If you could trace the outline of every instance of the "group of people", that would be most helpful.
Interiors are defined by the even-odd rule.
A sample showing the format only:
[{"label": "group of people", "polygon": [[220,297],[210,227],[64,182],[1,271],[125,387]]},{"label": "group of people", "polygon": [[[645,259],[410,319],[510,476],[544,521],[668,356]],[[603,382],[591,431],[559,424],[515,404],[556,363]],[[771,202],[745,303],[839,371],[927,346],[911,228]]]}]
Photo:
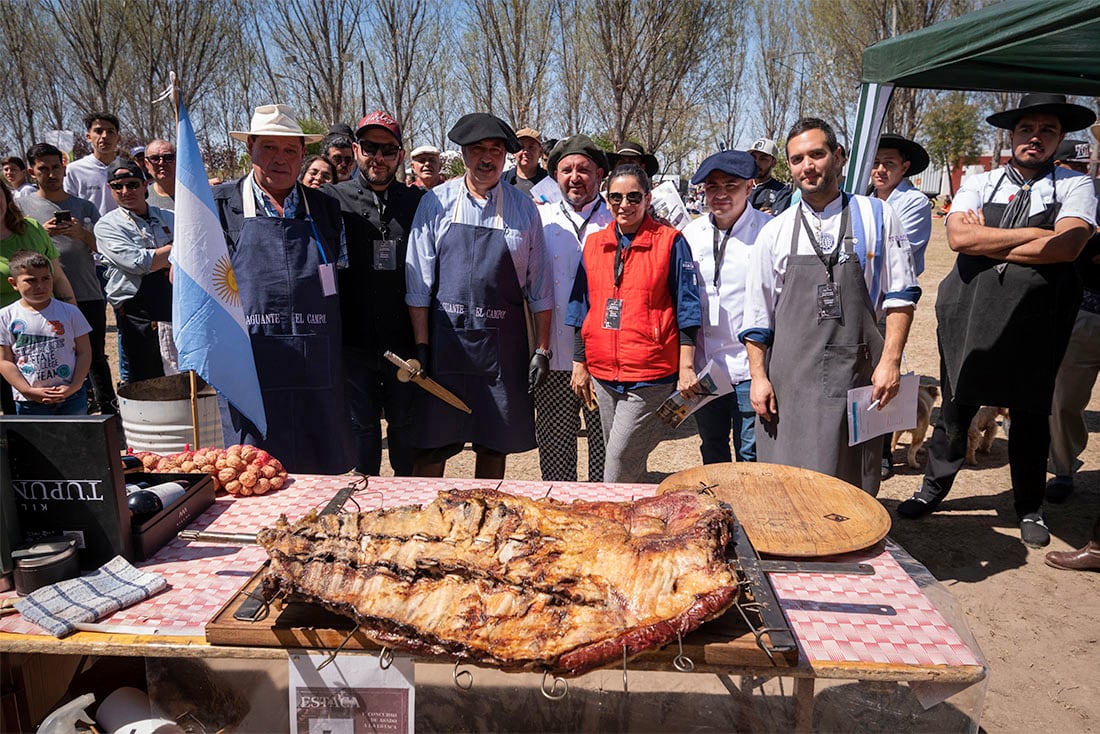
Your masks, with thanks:
[{"label": "group of people", "polygon": [[[444,181],[437,148],[424,145],[411,151],[413,181],[404,182],[405,142],[398,122],[381,110],[325,135],[305,135],[289,106],[257,107],[248,130],[230,133],[245,145],[253,167],[245,177],[213,189],[270,421],[266,437],[230,404],[222,405],[225,440],[263,445],[295,472],[380,474],[385,421],[390,464],[397,475],[443,476],[446,461],[472,443],[478,478],[502,478],[508,454],[537,448],[544,481],[576,481],[579,433],[586,428],[589,481],[628,482],[643,479],[648,455],[666,433],[657,411],[668,398],[713,398],[695,412],[704,463],[758,460],[820,470],[874,494],[893,466],[880,438],[848,446],[847,399],[849,389],[869,385],[880,408],[895,400],[932,224],[929,199],[907,180],[930,163],[922,146],[898,135],[881,136],[868,196],[841,191],[844,150],[826,121],[803,117],[785,136],[790,186],[771,178],[780,150],[768,139],[706,157],[690,181],[702,189],[708,211],[678,231],[650,207],[657,158],[632,142],[607,153],[581,133],[544,145],[540,133],[480,112],[461,117],[447,135],[460,149],[466,173]],[[1050,489],[1044,483],[1056,378],[1072,332],[1095,326],[1077,313],[1095,307],[1074,265],[1097,225],[1096,197],[1089,177],[1053,164],[1066,133],[1091,125],[1096,115],[1058,95],[1032,94],[988,121],[1010,131],[1013,155],[1005,167],[965,180],[947,220],[948,241],[959,257],[936,300],[944,405],[932,439],[924,483],[898,510],[903,519],[922,517],[940,506],[962,464],[969,421],[981,404],[1011,409],[1009,457],[1023,543],[1039,547],[1050,541],[1041,510],[1044,496],[1064,499],[1083,440],[1076,429]],[[73,357],[64,391],[33,379],[35,346],[6,325],[0,339],[0,370],[22,404],[71,405],[88,371],[98,395],[103,308],[91,252],[99,250],[106,272],[106,297],[115,310],[131,380],[157,375],[171,297],[172,189],[164,174],[175,152],[164,140],[145,146],[145,167],[117,157],[118,119],[98,112],[87,120],[93,155],[67,166],[57,149],[39,144],[27,152],[38,190],[17,200],[4,188],[4,256],[12,239],[41,257],[12,256],[12,280],[21,308],[44,313],[33,334],[54,328],[39,296],[45,280],[70,310]],[[467,403],[468,414],[404,378],[383,356],[387,350],[418,363],[419,371]],[[700,377],[704,369],[721,371],[733,391],[714,397]],[[30,197],[39,197],[33,219],[8,215]],[[1078,372],[1069,411],[1083,410]],[[307,158],[306,145],[318,142],[323,155]],[[549,178],[558,196],[542,195]]]}]

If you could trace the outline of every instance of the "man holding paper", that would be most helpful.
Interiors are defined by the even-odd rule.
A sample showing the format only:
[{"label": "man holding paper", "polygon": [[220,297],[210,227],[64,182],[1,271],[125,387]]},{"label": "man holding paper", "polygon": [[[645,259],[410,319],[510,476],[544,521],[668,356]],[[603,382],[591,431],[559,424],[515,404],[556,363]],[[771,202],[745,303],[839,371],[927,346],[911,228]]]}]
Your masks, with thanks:
[{"label": "man holding paper", "polygon": [[[920,293],[908,241],[900,221],[887,202],[840,192],[839,183],[844,155],[829,124],[815,118],[799,119],[787,137],[787,158],[802,200],[765,225],[751,253],[745,298],[745,313],[739,338],[746,344],[751,381],[751,401],[758,418],[756,433],[759,460],[811,469],[840,478],[876,495],[880,486],[881,437],[848,446],[848,390],[872,384],[872,398],[887,406],[900,389],[900,360]],[[886,311],[886,341],[877,330],[878,314]]]},{"label": "man holding paper", "polygon": [[696,411],[696,422],[701,441],[700,449],[703,464],[733,461],[730,446],[731,431],[737,461],[756,461],[756,448],[754,432],[755,414],[750,399],[749,367],[745,348],[736,337],[742,323],[746,279],[750,255],[760,231],[772,217],[747,205],[752,185],[758,173],[756,161],[749,153],[729,150],[717,153],[705,159],[691,181],[694,186],[702,183],[710,215],[697,218],[684,228],[683,234],[691,248],[697,273],[704,322],[695,358],[697,372],[701,374],[708,361],[729,378],[733,391],[708,402]]}]

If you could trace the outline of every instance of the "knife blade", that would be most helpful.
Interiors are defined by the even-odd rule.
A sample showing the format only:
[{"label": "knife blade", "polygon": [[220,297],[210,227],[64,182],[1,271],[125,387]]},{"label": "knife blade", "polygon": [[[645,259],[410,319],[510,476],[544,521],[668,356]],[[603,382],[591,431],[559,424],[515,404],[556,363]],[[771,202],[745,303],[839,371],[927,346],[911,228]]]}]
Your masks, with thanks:
[{"label": "knife blade", "polygon": [[390,351],[386,351],[383,356],[398,368],[398,379],[402,381],[411,381],[453,407],[468,414],[472,414],[472,410],[457,396],[434,380],[424,375],[419,363],[414,360],[407,361]]}]

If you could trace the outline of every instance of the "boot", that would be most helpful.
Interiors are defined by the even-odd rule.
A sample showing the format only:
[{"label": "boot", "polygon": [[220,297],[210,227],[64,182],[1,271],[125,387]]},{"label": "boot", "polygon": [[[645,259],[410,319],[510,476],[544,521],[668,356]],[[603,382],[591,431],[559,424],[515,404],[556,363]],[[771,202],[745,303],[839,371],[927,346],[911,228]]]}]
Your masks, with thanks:
[{"label": "boot", "polygon": [[1100,571],[1100,517],[1093,526],[1093,539],[1080,549],[1062,552],[1048,552],[1045,557],[1046,564],[1062,570],[1079,570]]}]

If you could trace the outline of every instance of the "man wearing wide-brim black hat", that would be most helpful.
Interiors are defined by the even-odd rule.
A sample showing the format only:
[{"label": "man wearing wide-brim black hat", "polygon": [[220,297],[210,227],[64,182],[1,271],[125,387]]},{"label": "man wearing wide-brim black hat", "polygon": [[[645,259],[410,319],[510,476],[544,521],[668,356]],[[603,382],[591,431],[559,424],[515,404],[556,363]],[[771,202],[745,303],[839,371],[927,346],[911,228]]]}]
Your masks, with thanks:
[{"label": "man wearing wide-brim black hat", "polygon": [[632,142],[625,142],[615,152],[607,154],[610,172],[621,165],[633,163],[643,168],[648,176],[653,177],[659,171],[659,165],[655,156],[646,152],[640,144]]},{"label": "man wearing wide-brim black hat", "polygon": [[[507,123],[489,114],[477,113],[462,116],[447,136],[460,147],[467,173],[425,192],[413,221],[406,261],[406,302],[410,310],[417,355],[424,372],[464,401],[473,413],[467,414],[427,393],[419,394],[414,416],[415,476],[442,476],[446,461],[472,442],[476,455],[476,477],[503,479],[507,454],[535,449],[533,392],[549,373],[549,334],[554,284],[539,214],[531,197],[511,185],[500,185],[506,154],[520,151],[520,141]],[[530,354],[524,303],[533,314],[535,354]]]},{"label": "man wearing wide-brim black hat", "polygon": [[941,282],[936,305],[943,405],[930,445],[923,486],[897,509],[902,517],[920,517],[937,509],[948,492],[965,458],[968,424],[982,404],[1010,409],[1012,421],[1008,451],[1015,508],[1020,522],[1021,540],[1030,547],[1044,547],[1051,539],[1042,514],[1050,434],[1049,419],[1056,373],[1066,348],[1081,298],[1081,283],[1073,264],[1096,225],[1096,197],[1089,177],[1054,166],[1054,155],[1066,133],[1086,127],[1097,118],[1089,108],[1067,103],[1063,94],[1025,94],[1017,107],[991,115],[986,122],[1011,131],[1012,159],[1005,167],[966,178],[956,197],[946,223],[949,246],[959,254],[953,271]]}]

